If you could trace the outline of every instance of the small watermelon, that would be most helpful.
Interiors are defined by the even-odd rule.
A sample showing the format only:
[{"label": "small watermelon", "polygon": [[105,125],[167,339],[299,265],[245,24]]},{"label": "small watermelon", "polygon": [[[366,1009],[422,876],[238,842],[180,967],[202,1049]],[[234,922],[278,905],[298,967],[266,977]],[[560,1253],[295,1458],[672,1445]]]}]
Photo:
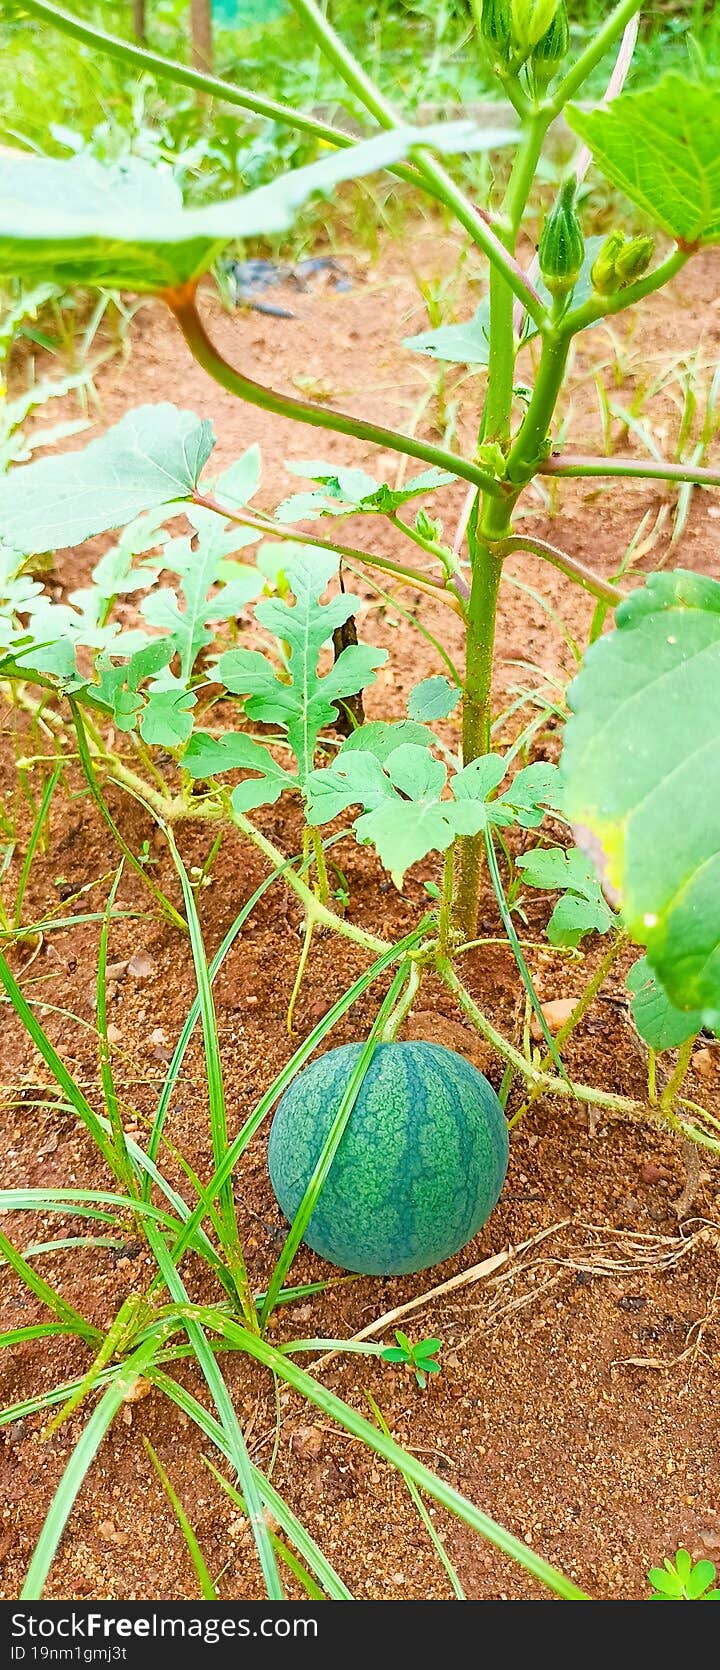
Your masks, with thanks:
[{"label": "small watermelon", "polygon": [[[464,1247],[487,1220],[498,1199],[506,1175],[508,1156],[507,1124],[498,1098],[486,1078],[463,1057],[446,1047],[422,1041],[380,1043],[375,1050],[305,1236],[306,1244],[336,1266],[369,1275],[398,1275],[419,1271],[444,1261]],[[326,1052],[298,1075],[280,1101],[271,1128],[268,1155],[270,1178],[279,1206],[290,1221],[295,1216],[363,1046],[357,1042]]]}]

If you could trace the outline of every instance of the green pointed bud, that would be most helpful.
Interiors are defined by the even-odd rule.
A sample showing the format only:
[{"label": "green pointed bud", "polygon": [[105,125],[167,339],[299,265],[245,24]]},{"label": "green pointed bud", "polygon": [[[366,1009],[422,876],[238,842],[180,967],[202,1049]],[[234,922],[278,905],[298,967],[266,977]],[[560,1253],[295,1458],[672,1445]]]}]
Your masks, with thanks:
[{"label": "green pointed bud", "polygon": [[566,0],[559,0],[552,22],[531,53],[531,62],[535,82],[538,87],[543,88],[548,85],[568,51],[569,45],[569,27]]},{"label": "green pointed bud", "polygon": [[[507,65],[512,57],[512,22],[510,0],[481,0],[480,34],[491,58],[494,62]],[[476,17],[479,7],[473,6]]]},{"label": "green pointed bud", "polygon": [[619,281],[619,287],[623,287],[636,281],[646,270],[651,260],[654,248],[654,238],[649,235],[639,235],[625,243],[616,260],[616,269]]},{"label": "green pointed bud", "polygon": [[511,0],[512,34],[513,43],[517,57],[522,61],[528,58],[551,27],[560,0]]},{"label": "green pointed bud", "polygon": [[620,231],[612,231],[602,244],[591,270],[591,279],[594,290],[601,295],[611,295],[619,289],[619,281],[616,264],[618,257],[625,246],[625,238]]},{"label": "green pointed bud", "polygon": [[538,251],[540,270],[548,289],[553,295],[560,296],[567,293],[573,289],[582,267],[584,256],[584,241],[581,227],[574,205],[576,182],[574,177],[565,181],[555,202],[543,225]]}]

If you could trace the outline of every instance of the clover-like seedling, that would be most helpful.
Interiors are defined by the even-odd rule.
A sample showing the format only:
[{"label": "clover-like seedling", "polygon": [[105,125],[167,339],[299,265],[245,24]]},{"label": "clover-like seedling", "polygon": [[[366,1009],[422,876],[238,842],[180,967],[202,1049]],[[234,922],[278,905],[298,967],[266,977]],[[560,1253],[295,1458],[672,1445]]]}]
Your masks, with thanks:
[{"label": "clover-like seedling", "polygon": [[426,1389],[428,1375],[440,1373],[440,1365],[435,1359],[441,1347],[442,1342],[439,1338],[427,1337],[413,1345],[403,1330],[395,1330],[396,1346],[386,1348],[382,1353],[383,1360],[390,1362],[403,1363],[414,1370],[416,1382],[421,1389]]},{"label": "clover-like seedling", "polygon": [[650,1598],[654,1600],[677,1600],[720,1599],[720,1588],[713,1587],[716,1576],[716,1568],[710,1560],[703,1560],[693,1563],[690,1554],[682,1548],[676,1552],[674,1563],[666,1556],[663,1566],[651,1568],[647,1575],[654,1592]]}]

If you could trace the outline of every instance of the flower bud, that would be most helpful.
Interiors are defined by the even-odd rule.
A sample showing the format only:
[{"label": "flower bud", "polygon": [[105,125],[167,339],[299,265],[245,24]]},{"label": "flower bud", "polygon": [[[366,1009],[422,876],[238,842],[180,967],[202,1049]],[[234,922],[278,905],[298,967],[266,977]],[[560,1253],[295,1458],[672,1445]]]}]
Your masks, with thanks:
[{"label": "flower bud", "polygon": [[625,243],[616,260],[616,269],[621,287],[635,282],[646,270],[650,262],[654,248],[654,238],[649,235],[639,235]]},{"label": "flower bud", "polygon": [[536,86],[543,88],[547,86],[567,53],[569,45],[569,27],[566,0],[559,0],[552,22],[533,50],[531,56],[532,69]]},{"label": "flower bud", "polygon": [[512,22],[510,0],[481,0],[480,34],[492,60],[507,66],[512,56]]},{"label": "flower bud", "polygon": [[576,185],[575,178],[565,181],[555,202],[543,225],[538,251],[540,270],[547,287],[553,295],[562,296],[573,289],[582,267],[584,256],[584,241],[581,226],[574,207]]},{"label": "flower bud", "polygon": [[617,259],[625,244],[624,235],[618,231],[613,231],[607,237],[599,250],[591,270],[591,279],[594,290],[601,295],[613,294],[619,287],[619,283],[616,266]]},{"label": "flower bud", "polygon": [[517,57],[522,61],[526,60],[550,29],[560,0],[511,0],[512,37]]}]

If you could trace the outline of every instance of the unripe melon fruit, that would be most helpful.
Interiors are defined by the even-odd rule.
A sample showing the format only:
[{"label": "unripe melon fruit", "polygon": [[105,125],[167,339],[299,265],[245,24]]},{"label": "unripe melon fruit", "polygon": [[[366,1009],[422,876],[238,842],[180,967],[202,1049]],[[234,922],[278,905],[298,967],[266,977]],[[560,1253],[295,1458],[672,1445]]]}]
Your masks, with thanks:
[{"label": "unripe melon fruit", "polygon": [[[485,1223],[497,1201],[505,1178],[508,1158],[507,1124],[498,1098],[486,1078],[457,1052],[431,1042],[383,1042],[376,1047],[304,1238],[309,1247],[336,1266],[369,1275],[398,1275],[419,1271],[442,1262],[463,1248]],[[268,1153],[270,1179],[280,1207],[290,1221],[295,1216],[363,1046],[355,1042],[327,1052],[301,1071],[284,1095],[273,1118]]]}]

